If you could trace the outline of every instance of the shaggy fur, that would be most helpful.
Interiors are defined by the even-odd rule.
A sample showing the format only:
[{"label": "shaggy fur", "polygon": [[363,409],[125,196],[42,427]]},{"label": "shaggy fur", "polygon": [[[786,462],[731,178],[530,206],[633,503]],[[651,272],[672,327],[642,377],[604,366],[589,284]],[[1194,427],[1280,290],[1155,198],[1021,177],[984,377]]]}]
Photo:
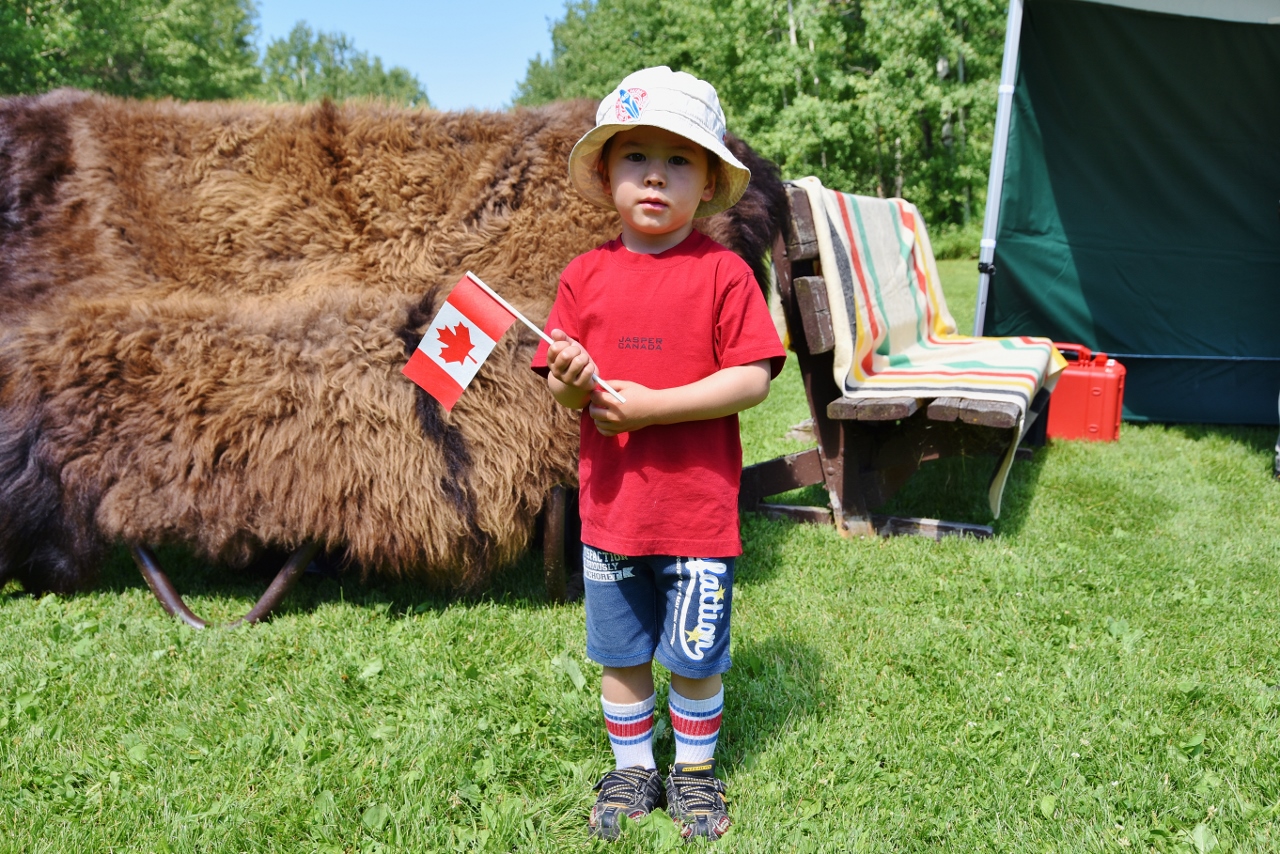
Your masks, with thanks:
[{"label": "shaggy fur", "polygon": [[[572,144],[592,124],[593,106],[585,101],[504,113],[406,111],[370,104],[307,107],[126,101],[62,90],[42,97],[0,100],[0,584],[17,577],[28,590],[73,590],[90,584],[105,543],[185,543],[206,559],[241,567],[264,548],[291,548],[309,539],[371,571],[428,578],[453,588],[475,585],[525,547],[550,486],[576,480],[576,417],[556,404],[528,365],[537,338],[518,324],[508,333],[450,415],[399,373],[448,288],[471,268],[536,322],[546,320],[560,270],[571,258],[618,233],[616,214],[591,206],[568,187],[565,164]],[[775,170],[735,140],[732,146],[756,174],[747,199],[700,227],[748,259],[759,275],[787,205]]]}]

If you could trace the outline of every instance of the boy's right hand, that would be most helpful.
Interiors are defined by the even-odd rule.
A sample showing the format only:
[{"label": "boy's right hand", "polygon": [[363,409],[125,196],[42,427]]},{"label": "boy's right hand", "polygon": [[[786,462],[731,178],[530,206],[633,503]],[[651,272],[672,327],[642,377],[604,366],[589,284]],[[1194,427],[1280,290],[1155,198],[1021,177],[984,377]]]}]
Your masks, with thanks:
[{"label": "boy's right hand", "polygon": [[597,371],[596,365],[584,348],[560,329],[553,329],[549,336],[554,340],[547,350],[547,363],[549,370],[548,384],[553,396],[562,404],[572,409],[582,409],[588,402],[595,385],[593,376]]}]

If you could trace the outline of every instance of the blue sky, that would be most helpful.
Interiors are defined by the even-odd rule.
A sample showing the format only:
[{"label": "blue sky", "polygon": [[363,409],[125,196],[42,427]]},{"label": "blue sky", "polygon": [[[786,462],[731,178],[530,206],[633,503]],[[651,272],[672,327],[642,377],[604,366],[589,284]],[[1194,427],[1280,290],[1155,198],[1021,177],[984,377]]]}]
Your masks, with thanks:
[{"label": "blue sky", "polygon": [[352,38],[357,49],[381,58],[385,67],[401,65],[417,76],[435,107],[446,110],[500,109],[511,102],[517,83],[523,79],[529,60],[540,53],[545,59],[550,53],[549,23],[564,16],[565,0],[453,0],[449,2],[397,2],[393,0],[258,0],[260,51],[272,38],[285,36],[298,20],[306,20],[313,30],[342,31]]}]

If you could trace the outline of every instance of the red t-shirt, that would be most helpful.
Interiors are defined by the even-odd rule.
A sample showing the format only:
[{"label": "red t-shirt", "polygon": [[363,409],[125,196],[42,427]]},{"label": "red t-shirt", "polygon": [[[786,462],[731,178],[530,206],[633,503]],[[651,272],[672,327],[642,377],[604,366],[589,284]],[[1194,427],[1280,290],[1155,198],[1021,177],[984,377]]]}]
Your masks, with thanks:
[{"label": "red t-shirt", "polygon": [[[603,379],[620,378],[658,389],[690,384],[722,369],[770,358],[772,377],[780,371],[786,357],[760,290],[749,267],[738,255],[696,231],[679,245],[657,255],[631,253],[618,238],[575,258],[564,271],[546,329],[559,328],[582,344],[595,361]],[[599,549],[631,556],[662,554],[695,557],[727,557],[741,555],[737,503],[741,471],[741,450],[737,415],[646,428],[612,437],[601,436],[584,408],[580,431],[580,506],[583,541]],[[545,341],[533,357],[534,370],[547,374]]]}]

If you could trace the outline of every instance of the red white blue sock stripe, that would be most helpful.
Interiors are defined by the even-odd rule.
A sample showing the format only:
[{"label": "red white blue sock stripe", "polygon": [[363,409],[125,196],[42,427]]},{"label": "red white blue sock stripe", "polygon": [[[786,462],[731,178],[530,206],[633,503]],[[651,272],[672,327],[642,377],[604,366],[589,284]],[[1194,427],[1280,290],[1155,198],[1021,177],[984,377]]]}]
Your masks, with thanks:
[{"label": "red white blue sock stripe", "polygon": [[652,695],[646,700],[631,704],[616,704],[601,698],[605,721],[617,768],[639,766],[652,769],[656,767],[652,751],[652,738],[656,695]]},{"label": "red white blue sock stripe", "polygon": [[722,720],[724,692],[722,687],[714,697],[703,700],[693,700],[683,697],[672,688],[669,693],[669,708],[676,745],[675,763],[699,762],[713,758]]}]

